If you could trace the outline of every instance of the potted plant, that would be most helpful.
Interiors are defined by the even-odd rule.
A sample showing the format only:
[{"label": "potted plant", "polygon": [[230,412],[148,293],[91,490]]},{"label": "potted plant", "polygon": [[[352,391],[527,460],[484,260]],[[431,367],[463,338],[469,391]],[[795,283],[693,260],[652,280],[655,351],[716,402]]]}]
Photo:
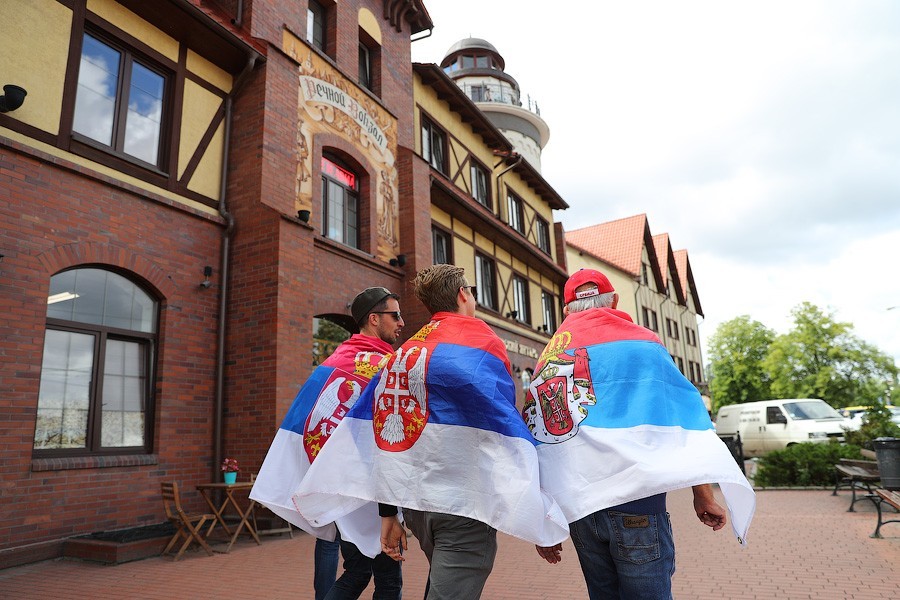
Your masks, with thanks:
[{"label": "potted plant", "polygon": [[221,469],[224,474],[224,482],[227,484],[232,484],[236,482],[237,474],[240,470],[237,459],[231,458],[225,458],[221,466]]}]

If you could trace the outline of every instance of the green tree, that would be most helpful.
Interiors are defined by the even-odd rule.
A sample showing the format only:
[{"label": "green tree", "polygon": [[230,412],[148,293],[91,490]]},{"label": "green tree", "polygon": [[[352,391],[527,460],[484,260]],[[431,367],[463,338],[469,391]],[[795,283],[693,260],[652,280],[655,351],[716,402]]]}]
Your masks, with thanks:
[{"label": "green tree", "polygon": [[836,408],[849,405],[874,405],[884,398],[888,389],[896,383],[898,370],[892,358],[854,335],[852,324],[835,321],[832,313],[826,313],[811,303],[805,301],[792,310],[794,325],[791,331],[774,339],[763,365],[771,378],[771,393],[780,398],[821,398]]},{"label": "green tree", "polygon": [[763,362],[775,337],[776,333],[757,321],[751,320],[749,316],[743,315],[719,325],[709,341],[710,392],[715,410],[724,405],[760,400],[771,397],[769,386],[770,378],[763,366]]}]

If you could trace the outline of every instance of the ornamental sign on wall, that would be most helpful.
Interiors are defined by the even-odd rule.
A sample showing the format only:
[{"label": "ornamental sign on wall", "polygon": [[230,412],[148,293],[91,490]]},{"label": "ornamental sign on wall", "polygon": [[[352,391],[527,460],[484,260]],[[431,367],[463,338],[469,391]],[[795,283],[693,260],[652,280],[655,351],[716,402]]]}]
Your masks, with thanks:
[{"label": "ornamental sign on wall", "polygon": [[398,229],[398,176],[395,164],[397,148],[397,120],[353,82],[349,80],[299,38],[285,29],[283,36],[283,51],[298,63],[298,102],[296,143],[297,161],[295,209],[311,210],[313,223],[317,222],[318,203],[312,202],[313,177],[318,175],[317,166],[313,164],[312,150],[314,135],[324,133],[340,136],[355,147],[368,163],[363,167],[371,174],[370,185],[375,192],[377,223],[377,246],[372,253],[386,261],[399,254]]}]

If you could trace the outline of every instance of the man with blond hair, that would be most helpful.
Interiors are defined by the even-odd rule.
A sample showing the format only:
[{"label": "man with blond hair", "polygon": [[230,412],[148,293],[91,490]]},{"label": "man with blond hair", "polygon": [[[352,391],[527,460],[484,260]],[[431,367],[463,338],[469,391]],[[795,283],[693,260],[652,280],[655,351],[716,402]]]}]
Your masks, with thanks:
[{"label": "man with blond hair", "polygon": [[[300,512],[314,524],[332,521],[366,501],[377,500],[382,518],[382,551],[399,561],[407,538],[393,507],[403,507],[403,515],[430,563],[427,600],[479,599],[495,559],[497,530],[546,546],[558,543],[567,538],[567,526],[559,507],[540,490],[534,442],[515,408],[516,389],[504,343],[483,320],[476,318],[475,287],[468,284],[462,268],[440,263],[420,271],[413,282],[416,296],[433,313],[430,321],[397,350],[335,432],[341,452],[326,446],[311,468],[296,497]],[[553,540],[549,545],[536,540]]]}]

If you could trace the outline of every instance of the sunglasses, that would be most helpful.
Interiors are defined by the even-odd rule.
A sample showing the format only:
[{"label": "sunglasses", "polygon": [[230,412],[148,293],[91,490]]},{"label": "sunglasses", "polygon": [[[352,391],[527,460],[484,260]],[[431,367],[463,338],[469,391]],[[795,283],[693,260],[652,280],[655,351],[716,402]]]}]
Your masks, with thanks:
[{"label": "sunglasses", "polygon": [[371,315],[372,314],[387,314],[393,316],[394,320],[398,322],[402,319],[400,311],[372,311]]},{"label": "sunglasses", "polygon": [[470,289],[471,293],[473,297],[477,298],[477,286],[473,285],[467,285],[465,286],[461,286],[461,289]]}]

